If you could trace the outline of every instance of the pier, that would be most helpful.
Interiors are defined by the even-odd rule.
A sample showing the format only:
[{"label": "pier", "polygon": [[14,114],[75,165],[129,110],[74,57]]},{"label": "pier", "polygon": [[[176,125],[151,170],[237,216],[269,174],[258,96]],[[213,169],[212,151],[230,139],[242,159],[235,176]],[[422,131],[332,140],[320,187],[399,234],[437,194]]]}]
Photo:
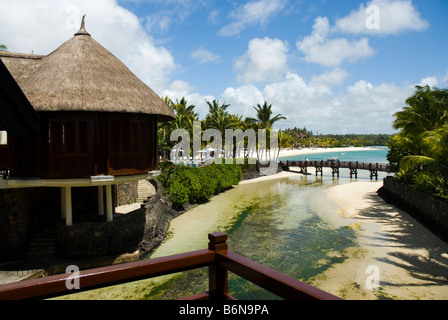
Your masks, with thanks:
[{"label": "pier", "polygon": [[320,173],[321,177],[323,174],[323,168],[331,168],[333,178],[335,175],[339,177],[341,167],[343,168],[349,169],[350,179],[354,176],[357,178],[358,170],[368,170],[370,173],[370,178],[378,180],[378,172],[389,172],[389,165],[382,163],[373,163],[353,161],[344,161],[332,160],[322,161],[324,160],[316,161],[304,160],[300,161],[286,161],[286,163],[280,162],[279,164],[284,170],[289,171],[290,167],[300,167],[300,173],[308,173],[308,167],[314,167],[316,176]]}]

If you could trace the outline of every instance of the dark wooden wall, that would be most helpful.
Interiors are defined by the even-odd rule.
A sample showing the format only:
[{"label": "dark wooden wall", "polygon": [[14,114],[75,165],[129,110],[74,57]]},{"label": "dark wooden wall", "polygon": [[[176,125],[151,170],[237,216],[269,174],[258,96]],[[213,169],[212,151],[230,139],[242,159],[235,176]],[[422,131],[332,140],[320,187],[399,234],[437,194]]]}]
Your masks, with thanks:
[{"label": "dark wooden wall", "polygon": [[63,178],[84,178],[97,175],[120,175],[143,174],[157,168],[157,117],[151,115],[78,112],[44,112],[39,114],[41,119],[40,128],[40,134],[38,138],[19,137],[11,137],[8,141],[8,160],[0,160],[1,167],[12,168],[12,177]]}]

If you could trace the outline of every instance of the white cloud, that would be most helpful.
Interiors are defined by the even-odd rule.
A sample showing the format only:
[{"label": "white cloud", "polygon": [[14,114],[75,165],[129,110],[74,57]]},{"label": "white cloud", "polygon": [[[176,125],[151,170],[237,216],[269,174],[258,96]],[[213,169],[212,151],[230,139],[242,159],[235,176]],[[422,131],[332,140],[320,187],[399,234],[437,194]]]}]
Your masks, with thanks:
[{"label": "white cloud", "polygon": [[48,0],[44,1],[22,0],[20,1],[2,1],[0,13],[0,38],[8,47],[9,51],[14,52],[49,54],[64,42],[70,39],[79,28],[81,15],[86,14],[86,29],[92,36],[96,40],[115,55],[124,63],[143,81],[158,93],[168,84],[170,73],[177,67],[171,54],[167,49],[155,45],[153,38],[146,33],[137,16],[120,6],[113,0],[94,1],[82,0]]},{"label": "white cloud", "polygon": [[392,128],[392,123],[394,119],[394,113],[402,109],[405,105],[405,101],[412,93],[414,89],[407,86],[399,87],[392,83],[382,83],[376,86],[364,80],[360,80],[342,92],[334,96],[332,100],[332,114],[333,122],[329,120],[329,131],[343,129],[346,133],[353,132],[382,133],[391,133],[395,132]]},{"label": "white cloud", "polygon": [[253,85],[244,85],[237,88],[230,87],[225,90],[222,95],[222,100],[231,105],[229,108],[229,112],[249,117],[247,116],[255,117],[254,111],[252,107],[258,104],[263,104],[264,98],[262,92],[257,88]]},{"label": "white cloud", "polygon": [[[410,0],[372,0],[365,5],[361,4],[358,9],[351,12],[348,16],[338,19],[335,24],[335,29],[343,32],[355,34],[370,34],[383,35],[398,34],[407,31],[418,31],[426,29],[429,25],[427,21],[421,18],[420,14]],[[366,27],[366,20],[379,17],[377,28]],[[371,5],[376,7],[379,12],[370,11],[366,14],[366,9]]]},{"label": "white cloud", "polygon": [[250,41],[248,47],[246,54],[240,57],[235,61],[234,66],[236,70],[243,73],[238,76],[238,80],[247,83],[252,83],[263,82],[268,79],[274,80],[286,72],[287,68],[288,52],[289,50],[287,41],[282,41],[278,39],[271,39],[266,37],[262,39],[255,38]]},{"label": "white cloud", "polygon": [[448,85],[448,69],[445,74],[442,78],[441,81],[443,85],[443,86],[447,87]]},{"label": "white cloud", "polygon": [[212,24],[217,24],[219,21],[219,11],[214,9],[208,14],[207,21]]},{"label": "white cloud", "polygon": [[326,67],[339,67],[344,61],[355,62],[364,58],[372,56],[374,54],[374,50],[369,46],[369,42],[366,37],[356,41],[350,41],[345,38],[341,38],[329,39],[330,27],[329,22],[327,17],[317,17],[311,35],[296,43],[297,49],[305,55],[304,59],[308,62],[316,63]]},{"label": "white cloud", "polygon": [[172,22],[172,18],[168,15],[158,14],[156,15],[148,16],[146,17],[146,21],[145,28],[150,32],[157,30],[158,31],[164,32],[168,31]]},{"label": "white cloud", "polygon": [[188,82],[180,80],[176,80],[172,82],[169,88],[169,90],[176,92],[183,92],[187,93],[196,90],[196,88],[195,87],[190,85]]},{"label": "white cloud", "polygon": [[338,68],[333,69],[333,70],[326,72],[322,74],[313,76],[309,84],[325,92],[331,93],[331,88],[337,86],[341,86],[344,82],[348,75],[348,71]]},{"label": "white cloud", "polygon": [[329,90],[322,90],[322,85],[326,88],[341,84],[345,76],[345,71],[336,69],[327,73],[332,75],[334,79],[327,83],[321,81],[324,75],[316,76],[308,82],[295,73],[287,73],[281,81],[268,84],[261,90],[252,85],[247,85],[236,88],[228,88],[222,95],[226,102],[231,104],[232,110],[239,110],[241,115],[255,117],[255,112],[252,107],[265,100],[273,105],[273,114],[282,114],[288,118],[278,122],[275,128],[305,127],[310,130],[321,133],[393,133],[392,123],[394,113],[402,109],[405,104],[406,98],[410,96],[414,89],[408,86],[399,87],[391,83],[385,83],[374,85],[365,80],[361,80],[347,87],[336,92]]},{"label": "white cloud", "polygon": [[428,85],[432,88],[433,87],[437,87],[439,83],[438,78],[437,76],[432,76],[428,77],[421,79],[420,83],[417,84],[420,86],[424,86]]},{"label": "white cloud", "polygon": [[237,35],[248,26],[253,25],[264,25],[274,16],[283,10],[286,4],[286,0],[260,0],[256,1],[250,1],[245,4],[240,6],[229,15],[235,21],[225,26],[219,31],[219,35],[227,37]]},{"label": "white cloud", "polygon": [[208,112],[208,106],[206,101],[211,101],[215,99],[215,97],[208,95],[202,95],[196,92],[196,88],[192,86],[186,81],[176,80],[171,83],[168,89],[161,91],[161,96],[167,96],[174,101],[179,100],[185,98],[189,106],[190,105],[195,105],[195,112],[199,114],[200,119],[206,118],[205,117]]},{"label": "white cloud", "polygon": [[198,48],[200,49],[195,50],[190,56],[195,59],[200,63],[198,64],[210,63],[208,62],[216,63],[220,62],[220,57],[217,55],[203,48]]}]

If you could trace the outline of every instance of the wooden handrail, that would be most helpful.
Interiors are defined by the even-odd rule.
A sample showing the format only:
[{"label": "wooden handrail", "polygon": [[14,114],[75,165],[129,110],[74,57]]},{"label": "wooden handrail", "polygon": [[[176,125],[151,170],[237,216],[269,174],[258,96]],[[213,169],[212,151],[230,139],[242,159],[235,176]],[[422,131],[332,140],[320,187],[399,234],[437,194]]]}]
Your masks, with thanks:
[{"label": "wooden handrail", "polygon": [[73,274],[63,274],[23,281],[7,284],[0,286],[0,300],[14,300],[36,298],[49,298],[107,286],[120,284],[133,281],[189,270],[207,266],[215,261],[215,252],[207,249],[192,252],[179,254],[166,257],[156,258],[86,270],[79,272],[79,277],[80,289],[74,290],[69,290],[66,285],[67,281],[73,281],[70,277]]},{"label": "wooden handrail", "polygon": [[226,254],[218,253],[217,256],[217,260],[223,267],[249,281],[287,300],[341,300],[340,298],[298,280],[255,262],[232,252],[227,252]]},{"label": "wooden handrail", "polygon": [[195,295],[185,299],[206,300],[222,300],[233,299],[228,293],[228,270],[264,288],[285,299],[314,299],[335,300],[339,298],[328,293],[236,254],[227,249],[227,235],[219,232],[209,234],[209,248],[201,250],[164,257],[80,271],[76,279],[79,281],[79,289],[72,291],[67,286],[67,281],[73,281],[73,274],[64,274],[12,283],[0,286],[0,300],[10,300],[54,297],[107,286],[119,284],[208,266],[209,270],[209,292]]},{"label": "wooden handrail", "polygon": [[280,162],[280,165],[285,164],[286,166],[309,167],[320,167],[339,168],[343,168],[365,170],[374,170],[378,171],[389,172],[389,165],[382,163],[373,163],[353,161],[328,161],[318,160],[320,161],[312,160],[307,160],[291,161],[287,160],[286,163]]}]

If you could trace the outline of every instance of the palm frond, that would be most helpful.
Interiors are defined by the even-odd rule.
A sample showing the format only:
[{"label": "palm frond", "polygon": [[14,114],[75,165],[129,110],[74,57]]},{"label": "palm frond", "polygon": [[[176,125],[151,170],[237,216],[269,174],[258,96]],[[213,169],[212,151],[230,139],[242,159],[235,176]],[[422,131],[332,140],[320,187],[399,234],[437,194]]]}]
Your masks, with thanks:
[{"label": "palm frond", "polygon": [[430,164],[434,163],[436,159],[427,156],[417,155],[404,156],[400,163],[400,168],[404,170],[410,170]]}]

